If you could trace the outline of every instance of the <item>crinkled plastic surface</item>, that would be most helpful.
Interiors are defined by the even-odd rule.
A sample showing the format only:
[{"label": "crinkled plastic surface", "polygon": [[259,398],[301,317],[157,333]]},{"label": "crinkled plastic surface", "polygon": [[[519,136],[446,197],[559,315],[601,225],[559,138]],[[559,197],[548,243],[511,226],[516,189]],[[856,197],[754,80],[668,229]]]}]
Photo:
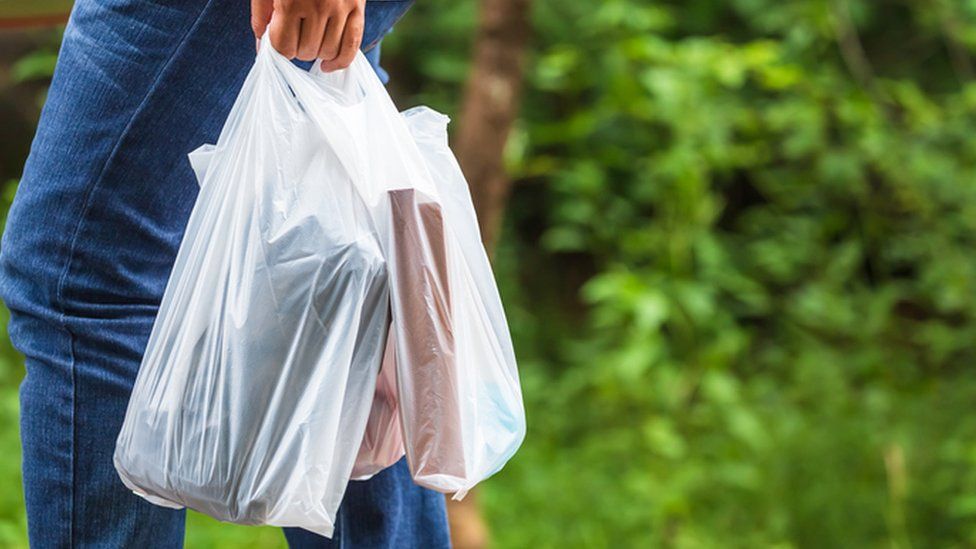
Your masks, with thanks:
[{"label": "crinkled plastic surface", "polygon": [[[525,419],[512,342],[491,267],[480,238],[480,233],[468,186],[448,143],[446,128],[449,118],[426,107],[417,107],[402,113],[435,189],[434,201],[442,219],[443,237],[421,200],[415,200],[417,225],[423,237],[426,291],[422,300],[411,298],[412,285],[403,283],[402,252],[386,252],[390,271],[394,331],[398,339],[398,374],[405,448],[416,483],[462,498],[475,484],[497,472],[515,452],[525,436]],[[410,302],[425,304],[428,319],[442,319],[452,333],[437,335],[442,344],[430,346],[438,353],[418,352],[416,312]],[[393,229],[402,228],[406,215],[394,216]],[[405,357],[423,359],[409,362]]]},{"label": "crinkled plastic surface", "polygon": [[377,381],[372,404],[363,440],[353,468],[352,477],[356,480],[365,480],[400,460],[405,455],[398,403],[396,369],[394,345],[391,337],[387,344],[380,373]]},{"label": "crinkled plastic surface", "polygon": [[264,43],[215,146],[204,146],[189,157],[202,185],[151,335],[116,447],[115,465],[125,485],[151,502],[172,507],[189,507],[228,522],[301,527],[330,537],[336,512],[349,479],[373,474],[406,453],[416,483],[459,496],[502,467],[525,437],[524,412],[510,337],[465,181],[446,143],[446,117],[423,107],[400,115],[366,60],[360,54],[349,69],[326,74],[297,68]]}]

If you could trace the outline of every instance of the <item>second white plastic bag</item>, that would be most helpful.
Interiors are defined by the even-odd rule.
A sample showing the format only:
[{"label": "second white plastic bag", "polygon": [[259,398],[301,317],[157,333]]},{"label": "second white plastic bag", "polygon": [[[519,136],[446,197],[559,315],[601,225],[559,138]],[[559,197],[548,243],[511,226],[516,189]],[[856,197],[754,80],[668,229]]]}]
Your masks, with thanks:
[{"label": "second white plastic bag", "polygon": [[447,117],[423,106],[400,113],[364,57],[359,54],[347,70],[326,74],[314,67],[308,74],[273,52],[272,57],[305,114],[317,124],[365,203],[386,264],[390,294],[391,332],[396,369],[397,403],[404,447],[413,478],[419,484],[461,498],[475,485],[496,472],[513,456],[525,435],[525,419],[514,351],[502,304],[480,233],[467,183],[447,143]]},{"label": "second white plastic bag", "polygon": [[[362,54],[347,69],[328,74],[296,68],[265,41],[216,145],[203,148],[191,157],[202,184],[148,345],[116,447],[115,465],[125,485],[160,506],[190,507],[229,522],[301,527],[330,537],[337,509],[350,477],[373,475],[405,451],[415,482],[459,497],[502,467],[515,452],[525,435],[525,420],[512,343],[464,178],[447,146],[445,117],[423,107],[400,115]],[[388,340],[393,370],[377,381]],[[400,443],[388,435],[399,427]]]}]

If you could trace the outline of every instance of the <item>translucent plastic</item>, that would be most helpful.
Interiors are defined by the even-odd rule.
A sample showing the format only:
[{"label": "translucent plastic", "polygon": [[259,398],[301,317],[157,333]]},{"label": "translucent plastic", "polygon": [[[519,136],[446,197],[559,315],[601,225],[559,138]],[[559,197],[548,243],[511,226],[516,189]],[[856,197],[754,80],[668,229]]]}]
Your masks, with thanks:
[{"label": "translucent plastic", "polygon": [[192,508],[228,522],[302,527],[330,537],[337,508],[349,479],[369,476],[406,454],[417,483],[459,496],[504,465],[524,438],[524,416],[511,340],[464,179],[446,144],[446,117],[424,108],[400,115],[366,60],[360,54],[349,69],[328,74],[297,68],[264,43],[215,146],[204,146],[190,156],[202,184],[138,376],[115,453],[115,465],[124,483],[134,492],[159,505]]},{"label": "translucent plastic", "polygon": [[355,480],[367,479],[400,460],[405,455],[398,404],[396,370],[394,344],[391,338],[387,345],[379,377],[377,381],[371,409],[362,443],[355,462],[352,475]]},{"label": "translucent plastic", "polygon": [[[436,191],[434,200],[443,224],[443,237],[421,200],[414,200],[416,211],[413,216],[394,215],[390,229],[402,235],[405,218],[417,219],[418,232],[423,235],[424,299],[417,299],[412,286],[403,282],[403,254],[396,249],[386,253],[390,269],[393,328],[398,340],[397,356],[400,402],[406,452],[415,482],[460,498],[477,483],[498,471],[516,451],[525,435],[525,418],[512,343],[500,298],[483,245],[468,186],[452,152],[448,149],[447,117],[423,106],[402,113]],[[434,352],[418,352],[416,304],[422,303],[427,312],[426,319],[444,318],[450,333],[439,334],[439,341],[447,344],[429,346]]]}]

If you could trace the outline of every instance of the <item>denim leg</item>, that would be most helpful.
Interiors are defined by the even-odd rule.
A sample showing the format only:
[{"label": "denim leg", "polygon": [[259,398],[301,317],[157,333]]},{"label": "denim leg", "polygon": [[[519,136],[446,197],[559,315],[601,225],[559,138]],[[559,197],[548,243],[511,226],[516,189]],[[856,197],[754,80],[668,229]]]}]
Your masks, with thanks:
[{"label": "denim leg", "polygon": [[162,3],[121,0],[79,0],[67,25],[56,72],[0,247],[0,292],[11,311],[10,339],[26,357],[27,374],[21,386],[23,475],[30,541],[34,547],[182,547],[185,513],[157,507],[131,494],[118,479],[111,456],[141,357],[196,189],[184,153],[204,141],[213,140],[253,57],[253,39],[248,36],[248,13],[233,0],[178,0]]},{"label": "denim leg", "polygon": [[[106,383],[97,357],[105,354],[96,349],[85,349],[82,341],[75,341],[62,329],[35,319],[22,319],[18,324],[18,342],[22,348],[46,349],[27,358],[26,365],[29,373],[21,387],[21,422],[25,486],[30,540],[32,547],[129,547],[178,548],[183,546],[185,512],[168,509],[149,504],[120,485],[112,463],[113,443],[122,424],[128,393],[115,383]],[[125,359],[113,357],[113,370]],[[128,360],[133,372],[139,362]]]},{"label": "denim leg", "polygon": [[332,540],[307,531],[295,528],[285,528],[285,535],[291,549],[373,548],[378,549],[438,549],[450,547],[444,495],[422,488],[413,483],[405,458],[366,481],[350,481],[337,516],[335,534]]}]

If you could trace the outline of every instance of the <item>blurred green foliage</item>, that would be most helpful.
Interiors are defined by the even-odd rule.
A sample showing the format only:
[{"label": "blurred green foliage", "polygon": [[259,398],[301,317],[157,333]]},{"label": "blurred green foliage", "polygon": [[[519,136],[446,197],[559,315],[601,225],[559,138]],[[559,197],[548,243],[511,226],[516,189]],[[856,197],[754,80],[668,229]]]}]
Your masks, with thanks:
[{"label": "blurred green foliage", "polygon": [[70,11],[73,1],[71,0],[32,0],[29,2],[20,2],[13,0],[0,0],[0,21],[7,20],[29,19],[33,18],[65,15]]},{"label": "blurred green foliage", "polygon": [[[719,0],[578,2],[550,0],[533,3],[534,29],[522,115],[509,152],[510,171],[517,181],[497,262],[521,360],[530,429],[526,444],[510,465],[483,489],[493,534],[498,547],[964,547],[976,545],[976,378],[970,369],[976,360],[976,95],[971,55],[976,49],[976,1]],[[390,42],[399,73],[417,74],[408,93],[453,113],[470,41],[471,2],[423,1]]]},{"label": "blurred green foliage", "polygon": [[[599,0],[538,0],[531,11],[534,28],[522,113],[506,156],[515,186],[496,263],[520,359],[530,430],[522,451],[480,492],[496,547],[967,547],[976,545],[976,381],[970,370],[976,360],[976,70],[976,0]],[[466,75],[476,12],[475,0],[422,0],[383,45],[400,106],[424,103],[454,114]],[[231,527],[194,515],[188,532],[189,547],[267,547],[281,542],[275,530]],[[3,353],[0,442],[12,448],[19,361]],[[0,501],[0,545],[23,545],[23,513],[18,494],[9,490]],[[18,466],[0,459],[0,474],[12,487]]]}]

